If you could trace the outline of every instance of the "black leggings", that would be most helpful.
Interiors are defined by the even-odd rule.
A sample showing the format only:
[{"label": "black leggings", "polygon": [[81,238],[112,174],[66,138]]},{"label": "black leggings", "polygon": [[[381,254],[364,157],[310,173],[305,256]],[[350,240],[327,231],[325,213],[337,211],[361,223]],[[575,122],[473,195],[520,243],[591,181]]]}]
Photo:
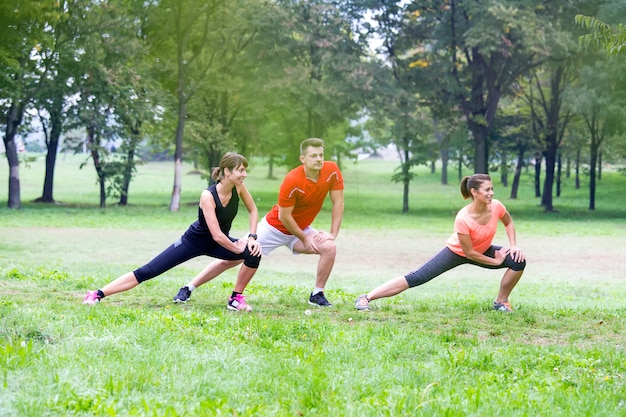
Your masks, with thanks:
[{"label": "black leggings", "polygon": [[[443,273],[460,265],[465,264],[471,264],[490,269],[494,269],[509,268],[515,271],[523,271],[526,265],[525,261],[519,262],[515,262],[510,255],[507,255],[503,263],[496,266],[482,264],[452,252],[449,248],[446,247],[419,268],[404,276],[410,288],[421,285],[429,281]],[[492,246],[483,254],[489,257],[495,258],[495,252],[502,248],[499,246]]]},{"label": "black leggings", "polygon": [[[226,260],[244,260],[244,265],[254,269],[258,268],[260,262],[261,256],[252,256],[247,246],[242,254],[237,254],[228,250],[216,243],[210,248],[195,244],[187,239],[181,238],[171,245],[145,265],[133,271],[138,282],[146,281],[155,277],[190,259],[203,255]],[[232,238],[230,239],[234,242],[237,240]]]}]

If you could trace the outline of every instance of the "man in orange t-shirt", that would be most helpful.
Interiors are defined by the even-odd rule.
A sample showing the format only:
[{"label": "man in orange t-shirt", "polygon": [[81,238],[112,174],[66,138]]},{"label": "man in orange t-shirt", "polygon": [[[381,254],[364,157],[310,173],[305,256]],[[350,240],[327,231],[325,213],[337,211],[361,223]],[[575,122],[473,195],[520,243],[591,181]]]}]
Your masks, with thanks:
[{"label": "man in orange t-shirt", "polygon": [[[284,179],[279,191],[278,202],[261,221],[257,230],[264,255],[268,254],[274,249],[280,246],[287,246],[293,253],[320,254],[315,287],[309,298],[309,304],[321,306],[331,306],[324,294],[324,288],[334,265],[336,251],[335,240],[339,232],[343,214],[344,200],[343,193],[344,185],[341,171],[335,162],[324,161],[324,143],[321,139],[313,138],[302,141],[300,149],[300,158],[302,165],[290,171]],[[328,194],[332,203],[332,211],[330,232],[318,232],[310,226],[320,211]]]},{"label": "man in orange t-shirt", "polygon": [[[258,224],[257,234],[250,234],[249,238],[255,239],[260,243],[264,256],[280,246],[286,246],[295,254],[316,254],[320,256],[317,268],[315,287],[309,296],[309,304],[325,307],[331,306],[324,293],[324,289],[335,262],[336,250],[335,240],[339,232],[344,210],[344,185],[342,173],[336,163],[324,160],[324,143],[322,139],[310,138],[303,141],[300,146],[300,160],[302,164],[289,172],[285,177],[279,191],[278,202]],[[191,291],[240,261],[216,260],[207,266],[188,286]],[[332,204],[330,232],[314,230],[311,225],[323,206],[326,196],[330,197]],[[250,280],[238,277],[233,294],[242,294]]]}]

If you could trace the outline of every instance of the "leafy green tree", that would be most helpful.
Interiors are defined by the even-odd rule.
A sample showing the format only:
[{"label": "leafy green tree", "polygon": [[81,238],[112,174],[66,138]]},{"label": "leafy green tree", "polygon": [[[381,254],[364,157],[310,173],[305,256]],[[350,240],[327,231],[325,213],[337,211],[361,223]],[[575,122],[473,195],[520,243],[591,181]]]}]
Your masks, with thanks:
[{"label": "leafy green tree", "polygon": [[573,69],[563,62],[552,68],[545,66],[548,72],[535,71],[532,80],[527,89],[526,97],[531,112],[533,135],[539,143],[539,148],[546,164],[541,203],[547,213],[554,211],[553,202],[553,187],[558,151],[564,136],[565,129],[572,116],[571,110],[563,110],[563,92],[573,79]]},{"label": "leafy green tree", "polygon": [[49,26],[53,26],[58,17],[56,2],[51,0],[31,1],[21,1],[7,0],[0,3],[0,33],[3,45],[0,54],[1,76],[2,100],[1,106],[6,124],[5,135],[3,139],[9,168],[8,207],[14,209],[21,208],[21,192],[19,172],[19,161],[15,139],[23,122],[25,112],[31,100],[37,95],[49,71],[51,61],[49,53],[52,42]]},{"label": "leafy green tree", "polygon": [[[79,51],[68,68],[71,72],[72,85],[77,93],[75,104],[70,108],[68,128],[85,129],[90,158],[95,168],[100,190],[100,207],[105,208],[107,195],[120,195],[120,203],[126,204],[128,195],[128,187],[135,163],[134,153],[141,136],[143,122],[154,114],[154,107],[147,92],[153,83],[144,79],[146,71],[144,61],[140,59],[145,51],[141,34],[142,2],[116,0],[106,3],[91,5],[82,22],[77,23],[80,27],[74,41]],[[113,144],[121,141],[121,153],[111,153]]]},{"label": "leafy green tree", "polygon": [[110,31],[107,46],[113,51],[105,64],[108,70],[111,93],[109,100],[113,103],[115,123],[118,128],[121,143],[116,153],[116,158],[110,165],[113,179],[110,187],[119,198],[119,205],[127,205],[130,185],[138,163],[137,153],[140,142],[154,134],[158,126],[156,119],[163,92],[155,79],[150,76],[152,62],[148,53],[148,45],[146,39],[145,26],[153,9],[145,8],[144,2],[137,0],[117,0],[113,15],[120,18],[114,29]]},{"label": "leafy green tree", "polygon": [[193,0],[163,0],[156,3],[145,26],[145,34],[151,47],[151,52],[154,65],[154,76],[159,80],[162,86],[174,99],[168,104],[172,104],[175,128],[174,149],[174,182],[170,204],[170,211],[179,210],[182,185],[182,163],[185,128],[190,100],[194,98],[203,79],[214,65],[219,56],[208,47],[219,40],[222,25],[225,21],[221,20],[228,7],[236,7],[239,2],[222,0],[197,1]]},{"label": "leafy green tree", "polygon": [[261,63],[258,57],[264,53],[262,46],[266,40],[258,39],[271,15],[273,7],[254,1],[240,1],[224,8],[219,31],[213,31],[206,41],[207,45],[203,52],[204,58],[212,60],[213,64],[199,82],[193,98],[189,101],[187,122],[186,147],[194,156],[196,163],[207,170],[218,165],[220,158],[226,151],[235,150],[249,156],[256,150],[259,139],[259,121],[267,104],[262,91],[264,80],[261,75]]},{"label": "leafy green tree", "polygon": [[366,2],[362,16],[371,15],[370,19],[362,21],[364,35],[377,38],[381,44],[376,51],[379,61],[379,70],[373,73],[373,84],[375,93],[367,102],[367,114],[371,119],[367,124],[367,130],[383,147],[390,143],[397,148],[400,159],[400,165],[397,173],[392,176],[392,180],[403,184],[402,213],[409,212],[409,187],[414,175],[411,169],[416,165],[428,163],[431,153],[428,145],[434,128],[429,110],[417,92],[411,73],[411,62],[404,54],[412,46],[412,40],[404,29],[407,24],[408,16],[400,1],[381,2]]},{"label": "leafy green tree", "polygon": [[510,196],[511,199],[516,199],[518,195],[520,180],[523,167],[527,165],[527,161],[529,153],[534,153],[537,149],[537,144],[531,131],[531,119],[529,106],[522,100],[521,101],[520,97],[510,96],[503,98],[500,108],[500,113],[494,125],[493,133],[498,139],[495,144],[499,149],[501,156],[500,162],[501,176],[501,182],[506,186],[508,182],[508,166],[510,161],[515,160],[515,167],[513,173],[513,180],[511,185]]},{"label": "leafy green tree", "polygon": [[326,151],[337,156],[345,146],[345,138],[331,138],[326,135],[337,126],[344,126],[347,120],[356,119],[363,106],[365,96],[371,87],[366,65],[360,61],[363,54],[363,44],[356,39],[346,5],[323,0],[278,0],[273,22],[265,39],[272,43],[272,48],[267,48],[264,62],[272,71],[272,75],[265,79],[267,99],[268,123],[281,130],[272,138],[261,136],[265,143],[263,150],[289,166],[298,165],[299,143],[307,137],[320,137],[326,140]]},{"label": "leafy green tree", "polygon": [[597,59],[583,66],[580,75],[580,84],[573,89],[569,98],[573,108],[584,123],[589,137],[589,210],[595,210],[595,203],[596,183],[598,168],[598,160],[603,144],[612,137],[624,132],[626,127],[623,121],[623,110],[626,106],[626,64],[622,61],[609,61]]},{"label": "leafy green tree", "polygon": [[50,43],[47,50],[41,50],[40,54],[45,57],[49,69],[46,77],[41,80],[40,88],[37,94],[32,100],[32,105],[36,108],[43,131],[46,149],[46,160],[44,181],[42,195],[35,201],[49,203],[54,201],[53,193],[54,185],[54,173],[60,140],[62,135],[67,116],[67,110],[71,105],[71,98],[76,92],[72,85],[77,74],[72,72],[76,61],[79,57],[78,53],[82,48],[76,43],[88,33],[94,32],[96,28],[86,25],[84,17],[87,11],[91,9],[92,3],[88,0],[77,0],[73,1],[60,1],[55,4],[55,15],[57,19],[49,24]]},{"label": "leafy green tree", "polygon": [[553,200],[554,183],[559,184],[560,177],[554,175],[557,167],[559,151],[567,125],[572,117],[571,109],[564,105],[563,95],[576,79],[581,60],[580,49],[576,40],[576,28],[573,24],[573,16],[579,10],[595,11],[597,7],[597,2],[585,0],[569,0],[556,3],[551,2],[546,3],[543,14],[553,17],[553,29],[547,42],[550,54],[540,67],[533,69],[528,82],[523,79],[519,83],[523,90],[523,95],[529,106],[533,131],[545,163],[545,176],[541,195],[542,199],[541,203],[547,212],[554,211]]},{"label": "leafy green tree", "polygon": [[474,141],[474,171],[487,173],[489,158],[489,133],[493,127],[499,101],[517,79],[542,62],[549,52],[544,43],[550,29],[547,18],[538,12],[541,3],[533,1],[505,1],[448,0],[443,2],[432,0],[411,3],[407,8],[412,22],[407,28],[414,40],[413,47],[404,51],[411,59],[414,76],[421,92],[434,100],[440,100],[445,104],[458,107],[466,120]]}]

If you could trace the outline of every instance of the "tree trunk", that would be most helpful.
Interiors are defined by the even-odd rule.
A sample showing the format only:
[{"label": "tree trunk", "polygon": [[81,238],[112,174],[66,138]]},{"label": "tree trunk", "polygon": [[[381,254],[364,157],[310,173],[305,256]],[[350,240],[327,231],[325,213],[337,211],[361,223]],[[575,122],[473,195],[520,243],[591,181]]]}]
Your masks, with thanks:
[{"label": "tree trunk", "polygon": [[541,205],[544,206],[546,212],[550,212],[554,211],[553,204],[553,191],[555,170],[556,154],[556,149],[551,145],[543,154],[545,161],[545,169],[546,175],[545,175],[542,199]]},{"label": "tree trunk", "polygon": [[581,147],[579,146],[576,153],[575,168],[575,189],[580,189],[580,165],[581,151]]},{"label": "tree trunk", "polygon": [[402,163],[402,170],[403,176],[402,174],[403,190],[403,202],[402,213],[409,213],[409,185],[410,181],[409,162],[408,162],[410,157],[408,149],[404,149],[404,160]]},{"label": "tree trunk", "polygon": [[595,210],[595,204],[596,182],[596,173],[598,153],[598,146],[596,141],[592,138],[590,149],[590,158],[589,181],[589,210]]},{"label": "tree trunk", "polygon": [[595,203],[597,166],[601,148],[602,138],[598,127],[598,122],[595,120],[587,123],[589,127],[591,136],[590,147],[589,185],[589,210],[595,210]]},{"label": "tree trunk", "polygon": [[402,213],[408,213],[409,211],[409,197],[408,199],[409,193],[409,182],[405,180],[404,182],[403,180],[403,204]]},{"label": "tree trunk", "polygon": [[89,146],[91,155],[97,175],[99,184],[100,194],[100,200],[99,207],[103,209],[106,208],[106,200],[105,177],[100,158],[99,147],[95,135],[95,126],[89,126],[87,130],[87,139]]},{"label": "tree trunk", "polygon": [[274,167],[274,156],[272,153],[269,157],[268,170],[268,174],[267,178],[270,179],[274,179],[274,173],[273,175]]},{"label": "tree trunk", "polygon": [[[442,162],[442,170],[441,181],[442,185],[447,185],[448,181],[447,174],[447,166],[449,158],[449,140],[447,136],[438,128],[438,120],[435,118],[433,118],[433,127],[435,132],[434,134],[436,141],[438,145],[439,153],[439,157]],[[433,162],[433,168],[432,172],[435,173],[435,167],[436,159]]]},{"label": "tree trunk", "polygon": [[500,174],[501,184],[505,187],[509,186],[508,185],[508,165],[506,152],[503,151],[501,162]]},{"label": "tree trunk", "polygon": [[[493,78],[495,74],[485,74],[485,68],[489,66],[489,58],[483,56],[480,52],[478,47],[471,47],[471,54],[474,59],[467,64],[473,67],[472,86],[469,92],[469,97],[463,97],[461,104],[463,112],[467,120],[468,127],[474,138],[474,173],[481,173],[488,174],[489,152],[488,146],[489,135],[496,113],[500,96],[499,90],[495,87],[497,80]],[[453,53],[453,64],[457,61],[456,50]],[[458,75],[456,71],[456,67],[453,65],[453,74],[458,79]],[[484,87],[486,83],[488,91],[485,99],[484,94],[485,94]],[[450,24],[455,25],[454,20]]]},{"label": "tree trunk", "polygon": [[597,165],[598,171],[597,180],[600,181],[602,180],[602,159],[603,155],[602,148],[601,148],[599,149],[598,150],[598,160]]},{"label": "tree trunk", "polygon": [[51,126],[50,137],[46,139],[46,146],[47,150],[44,182],[42,196],[36,200],[37,202],[54,203],[53,193],[54,183],[54,176],[60,138],[62,131],[63,120],[62,113],[63,99],[58,100],[54,100],[53,106],[50,110],[50,124]]},{"label": "tree trunk", "polygon": [[128,200],[129,188],[133,173],[135,165],[134,159],[136,151],[137,144],[140,140],[139,136],[140,132],[138,128],[132,128],[131,131],[131,137],[130,139],[126,157],[126,162],[124,168],[119,205],[122,206],[128,206]]},{"label": "tree trunk", "polygon": [[179,94],[178,117],[178,121],[175,141],[176,141],[174,158],[175,166],[175,171],[174,182],[170,206],[170,211],[179,211],[182,188],[182,146],[186,113],[186,105],[184,101],[184,95],[181,91]]},{"label": "tree trunk", "polygon": [[541,167],[542,159],[541,154],[537,154],[535,158],[535,176],[534,180],[535,192],[535,197],[541,197],[540,184],[540,179]]},{"label": "tree trunk", "polygon": [[447,147],[440,149],[440,155],[442,163],[441,180],[441,184],[443,185],[447,185],[448,183],[448,170],[447,170],[449,158],[449,151]]},{"label": "tree trunk", "polygon": [[524,150],[520,149],[518,153],[517,162],[512,185],[510,199],[517,199],[518,190],[521,176],[522,169],[524,161]]},{"label": "tree trunk", "polygon": [[218,168],[221,160],[222,155],[217,151],[213,149],[211,149],[207,154],[207,159],[209,162],[210,170],[211,174],[209,178],[209,186],[210,186],[216,183],[216,181],[212,176],[213,171]]},{"label": "tree trunk", "polygon": [[[560,115],[562,88],[566,72],[565,66],[558,66],[552,75],[550,81],[550,97],[549,101],[541,106],[545,112],[545,146],[542,152],[546,165],[546,174],[543,191],[542,202],[546,212],[550,212],[554,211],[553,204],[553,191],[555,176],[556,161],[560,143],[559,136],[559,121],[561,120],[562,129],[564,129],[567,123],[567,118],[562,118]],[[539,90],[542,90],[538,82],[537,82]]]},{"label": "tree trunk", "polygon": [[42,195],[37,201],[48,203],[52,203],[55,201],[53,197],[54,180],[54,176],[60,137],[60,129],[56,133],[53,125],[50,141],[47,146],[45,173]]},{"label": "tree trunk", "polygon": [[556,185],[556,196],[560,198],[561,192],[561,187],[562,167],[562,157],[561,152],[558,152],[557,160],[557,164]]},{"label": "tree trunk", "polygon": [[6,133],[4,140],[5,150],[9,168],[8,199],[8,208],[17,209],[21,208],[21,192],[19,172],[19,161],[15,139],[17,132],[22,120],[24,109],[23,104],[18,104],[12,103],[8,113]]},{"label": "tree trunk", "polygon": [[474,140],[474,173],[481,173],[488,174],[488,128],[484,125],[473,122],[469,122],[470,131],[472,132]]}]

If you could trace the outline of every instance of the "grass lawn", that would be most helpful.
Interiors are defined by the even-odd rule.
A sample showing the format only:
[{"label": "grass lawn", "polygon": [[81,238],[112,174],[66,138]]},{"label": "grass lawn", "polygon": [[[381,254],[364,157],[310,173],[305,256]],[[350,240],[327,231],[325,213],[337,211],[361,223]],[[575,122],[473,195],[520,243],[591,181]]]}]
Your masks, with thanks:
[{"label": "grass lawn", "polygon": [[[292,256],[283,247],[264,259],[246,294],[254,312],[240,315],[224,309],[237,272],[232,269],[194,292],[190,303],[173,305],[172,298],[210,259],[194,259],[128,292],[108,297],[92,308],[81,304],[84,294],[143,264],[180,236],[197,215],[197,199],[206,182],[187,165],[180,212],[167,211],[173,180],[173,163],[151,163],[140,167],[132,186],[128,207],[97,208],[99,194],[92,167],[81,169],[78,156],[60,157],[55,179],[55,206],[31,203],[42,193],[43,158],[20,169],[23,208],[9,211],[6,206],[8,168],[4,157],[0,159],[0,285],[0,416],[496,416],[626,416],[626,289],[622,267],[626,242],[626,178],[607,168],[598,186],[595,211],[588,211],[587,177],[577,191],[572,178],[563,180],[563,194],[554,200],[555,213],[544,213],[535,195],[530,171],[523,176],[518,200],[509,200],[510,188],[500,185],[498,173],[493,174],[496,196],[507,206],[516,224],[519,246],[526,250],[528,268],[510,300],[517,311],[506,315],[490,309],[502,273],[469,266],[458,267],[433,281],[392,298],[375,301],[371,312],[356,312],[353,302],[357,295],[417,267],[442,247],[452,228],[455,212],[464,205],[456,178],[441,186],[438,175],[421,168],[411,186],[408,214],[401,214],[402,187],[389,181],[396,163],[385,161],[347,162],[343,168],[346,184],[346,209],[338,244],[337,261],[326,292],[334,306],[327,309],[312,308],[305,302],[314,283],[316,256]],[[284,168],[274,172],[279,179],[266,179],[264,160],[253,160],[247,182],[262,215],[274,204]],[[231,235],[238,236],[247,232],[245,210],[241,210]],[[327,231],[331,217],[327,206],[313,226]],[[494,243],[507,244],[502,227]]]}]

